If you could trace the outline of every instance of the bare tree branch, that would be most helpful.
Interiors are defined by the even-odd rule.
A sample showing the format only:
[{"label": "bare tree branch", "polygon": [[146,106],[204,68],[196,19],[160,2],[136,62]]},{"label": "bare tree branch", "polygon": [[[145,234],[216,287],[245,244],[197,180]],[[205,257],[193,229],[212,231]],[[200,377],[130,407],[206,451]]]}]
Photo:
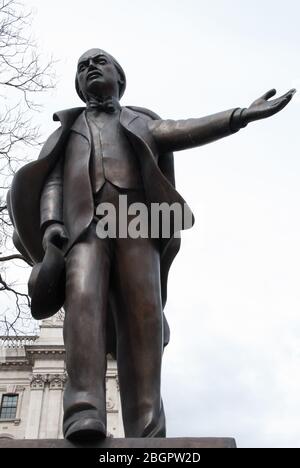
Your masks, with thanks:
[{"label": "bare tree branch", "polygon": [[[53,61],[51,57],[45,60],[31,34],[32,13],[19,0],[0,0],[0,247],[1,251],[0,264],[0,292],[3,298],[12,298],[15,305],[0,309],[0,334],[7,333],[14,334],[21,331],[30,324],[30,301],[22,282],[17,283],[15,279],[19,276],[16,271],[25,272],[17,261],[21,260],[27,268],[28,262],[23,256],[17,253],[12,243],[13,226],[8,215],[8,208],[5,202],[7,191],[11,184],[12,177],[21,165],[33,157],[33,151],[37,151],[40,145],[39,127],[34,123],[34,115],[40,108],[40,103],[38,99],[41,93],[54,87]],[[14,277],[14,281],[10,281],[10,277]]]},{"label": "bare tree branch", "polygon": [[26,259],[20,254],[13,254],[4,257],[0,257],[0,262],[4,262],[14,260],[21,260],[25,262],[29,265],[30,265]]}]

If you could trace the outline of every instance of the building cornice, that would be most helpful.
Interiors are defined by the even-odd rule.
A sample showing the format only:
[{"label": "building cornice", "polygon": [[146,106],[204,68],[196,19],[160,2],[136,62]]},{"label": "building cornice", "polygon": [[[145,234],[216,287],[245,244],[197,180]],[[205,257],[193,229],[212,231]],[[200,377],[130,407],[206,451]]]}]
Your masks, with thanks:
[{"label": "building cornice", "polygon": [[47,356],[47,357],[55,355],[60,355],[64,356],[65,354],[65,350],[63,345],[36,345],[32,346],[27,346],[25,347],[25,351],[27,356],[34,357],[39,356],[37,357]]},{"label": "building cornice", "polygon": [[0,337],[0,368],[5,369],[11,367],[27,368],[33,366],[34,360],[39,359],[44,359],[63,360],[65,357],[65,350],[63,344],[38,344],[38,336],[19,336],[14,337]]}]

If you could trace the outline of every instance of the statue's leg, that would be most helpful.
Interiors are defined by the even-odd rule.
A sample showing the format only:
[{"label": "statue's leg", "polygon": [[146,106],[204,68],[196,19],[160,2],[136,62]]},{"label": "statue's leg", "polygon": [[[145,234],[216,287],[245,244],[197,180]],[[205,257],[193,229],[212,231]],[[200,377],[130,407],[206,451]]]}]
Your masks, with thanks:
[{"label": "statue's leg", "polygon": [[98,438],[106,435],[106,406],[105,385],[106,363],[106,340],[105,331],[109,276],[111,257],[110,240],[100,240],[96,235],[93,224],[82,240],[75,245],[67,256],[66,267],[66,293],[64,335],[66,354],[66,364],[68,375],[68,381],[64,396],[64,431],[65,437],[71,439]]},{"label": "statue's leg", "polygon": [[128,239],[116,239],[113,275],[118,296],[118,306],[115,311],[115,318],[117,330],[117,357],[125,437],[165,437],[165,420],[160,391],[161,377],[161,365],[163,346],[161,294],[160,285],[160,257],[156,244],[150,239]]}]

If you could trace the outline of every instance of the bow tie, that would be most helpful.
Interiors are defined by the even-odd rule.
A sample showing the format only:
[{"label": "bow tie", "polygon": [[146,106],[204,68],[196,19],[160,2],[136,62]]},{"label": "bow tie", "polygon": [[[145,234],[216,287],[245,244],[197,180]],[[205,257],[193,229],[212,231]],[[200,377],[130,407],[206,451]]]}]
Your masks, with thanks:
[{"label": "bow tie", "polygon": [[113,114],[116,110],[121,108],[120,107],[119,102],[114,98],[110,97],[102,100],[94,99],[94,98],[89,101],[88,105],[87,110],[96,110],[100,112],[105,112],[111,114]]}]

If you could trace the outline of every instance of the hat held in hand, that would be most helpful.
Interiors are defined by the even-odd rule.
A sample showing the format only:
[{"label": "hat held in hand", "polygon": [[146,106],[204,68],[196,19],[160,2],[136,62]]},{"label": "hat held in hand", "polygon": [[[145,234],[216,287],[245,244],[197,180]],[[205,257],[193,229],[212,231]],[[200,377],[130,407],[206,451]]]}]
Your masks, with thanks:
[{"label": "hat held in hand", "polygon": [[28,283],[28,292],[31,299],[31,312],[34,319],[39,320],[45,319],[50,317],[59,311],[64,304],[65,298],[65,259],[61,250],[52,243],[48,242],[43,261],[35,265],[32,270]]}]

